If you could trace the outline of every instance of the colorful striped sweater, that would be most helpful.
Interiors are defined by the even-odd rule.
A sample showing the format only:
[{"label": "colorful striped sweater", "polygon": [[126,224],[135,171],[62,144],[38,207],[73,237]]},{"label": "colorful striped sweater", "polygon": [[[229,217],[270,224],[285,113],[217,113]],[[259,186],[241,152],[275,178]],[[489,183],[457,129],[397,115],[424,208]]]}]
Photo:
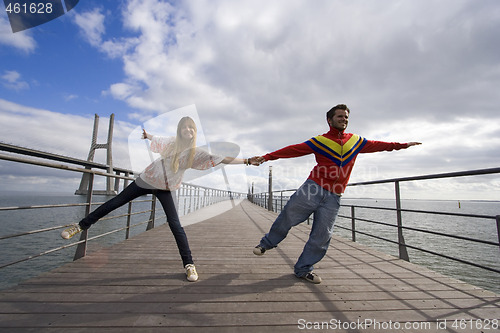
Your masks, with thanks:
[{"label": "colorful striped sweater", "polygon": [[330,128],[330,131],[324,134],[316,136],[305,142],[288,146],[263,156],[267,161],[282,158],[290,158],[302,156],[314,153],[317,164],[312,170],[308,178],[314,181],[325,189],[334,193],[342,194],[345,190],[358,153],[369,153],[383,151],[397,150],[408,147],[408,143],[387,142],[368,140],[356,134],[341,132],[334,128]]}]

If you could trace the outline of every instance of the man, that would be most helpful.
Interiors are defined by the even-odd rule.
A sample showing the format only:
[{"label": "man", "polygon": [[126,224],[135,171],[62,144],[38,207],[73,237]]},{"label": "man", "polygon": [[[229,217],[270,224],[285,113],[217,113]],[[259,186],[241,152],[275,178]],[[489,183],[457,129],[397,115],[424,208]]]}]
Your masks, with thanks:
[{"label": "man", "polygon": [[313,153],[317,162],[306,181],[292,196],[267,233],[253,251],[255,255],[262,255],[268,250],[276,247],[287,235],[290,229],[306,220],[310,215],[314,213],[313,223],[310,234],[302,253],[294,267],[294,272],[296,276],[313,283],[321,283],[321,278],[313,272],[313,265],[320,261],[326,254],[333,232],[333,227],[340,205],[340,198],[348,182],[356,158],[359,153],[369,153],[373,152],[398,150],[422,144],[418,142],[404,143],[373,141],[351,133],[344,133],[347,127],[350,110],[345,104],[339,104],[327,112],[326,116],[330,129],[327,133],[314,137],[303,143],[288,146],[271,153],[258,157],[260,163],[281,158],[290,158],[302,156]]}]

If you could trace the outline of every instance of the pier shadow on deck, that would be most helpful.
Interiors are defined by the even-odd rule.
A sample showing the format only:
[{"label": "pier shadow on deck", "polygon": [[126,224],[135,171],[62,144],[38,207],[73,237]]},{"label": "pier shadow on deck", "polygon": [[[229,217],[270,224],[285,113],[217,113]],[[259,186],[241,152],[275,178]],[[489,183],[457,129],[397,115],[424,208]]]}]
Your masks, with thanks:
[{"label": "pier shadow on deck", "polygon": [[[315,268],[324,281],[316,286],[293,276],[293,266],[308,238],[309,226],[301,225],[293,229],[283,244],[260,257],[253,255],[252,250],[277,216],[244,200],[234,208],[224,213],[185,227],[200,278],[199,282],[187,283],[177,247],[166,224],[109,248],[104,249],[7,290],[0,291],[0,331],[11,332],[168,332],[278,332],[309,331],[319,329],[335,332],[482,332],[476,327],[479,319],[484,326],[489,319],[500,319],[500,296],[335,236],[325,258]],[[466,329],[452,327],[456,319],[466,325]]]}]

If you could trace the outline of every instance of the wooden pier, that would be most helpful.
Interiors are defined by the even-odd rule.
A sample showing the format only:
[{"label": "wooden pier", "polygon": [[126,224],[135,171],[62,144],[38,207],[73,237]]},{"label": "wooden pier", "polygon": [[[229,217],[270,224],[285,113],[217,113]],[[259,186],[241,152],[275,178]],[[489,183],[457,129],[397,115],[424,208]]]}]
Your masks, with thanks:
[{"label": "wooden pier", "polygon": [[499,332],[500,295],[470,285],[338,237],[333,238],[328,254],[315,268],[324,281],[316,286],[293,276],[293,266],[308,238],[309,226],[301,225],[293,229],[285,241],[276,249],[271,250],[261,257],[253,255],[252,250],[277,216],[244,200],[234,208],[222,214],[185,227],[200,277],[199,282],[187,283],[178,251],[168,227],[164,225],[27,281],[14,288],[0,291],[0,332],[230,332],[290,332],[313,331],[346,332]]}]

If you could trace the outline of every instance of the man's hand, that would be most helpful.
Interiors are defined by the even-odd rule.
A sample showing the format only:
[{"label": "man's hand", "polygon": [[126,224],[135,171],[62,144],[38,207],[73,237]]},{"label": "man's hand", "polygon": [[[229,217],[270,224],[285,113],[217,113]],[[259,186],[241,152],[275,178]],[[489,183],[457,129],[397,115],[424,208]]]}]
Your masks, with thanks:
[{"label": "man's hand", "polygon": [[255,156],[248,159],[249,164],[256,166],[260,166],[259,165],[265,162],[265,159],[261,156]]},{"label": "man's hand", "polygon": [[410,142],[406,144],[408,145],[407,148],[408,148],[412,146],[419,145],[423,144],[419,142]]}]

